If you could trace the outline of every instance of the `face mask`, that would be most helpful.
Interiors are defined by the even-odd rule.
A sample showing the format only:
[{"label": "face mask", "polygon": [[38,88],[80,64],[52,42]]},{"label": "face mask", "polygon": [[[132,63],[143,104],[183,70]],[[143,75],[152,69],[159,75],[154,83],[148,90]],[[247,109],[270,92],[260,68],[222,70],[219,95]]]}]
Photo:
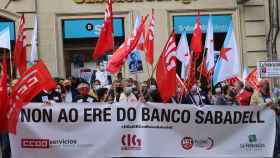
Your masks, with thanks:
[{"label": "face mask", "polygon": [[66,85],[65,88],[68,92],[71,88],[71,86],[70,85]]},{"label": "face mask", "polygon": [[85,87],[80,89],[80,94],[83,96],[87,96],[89,92],[89,89]]},{"label": "face mask", "polygon": [[124,90],[125,94],[130,95],[132,92],[132,87],[126,87]]},{"label": "face mask", "polygon": [[100,85],[96,85],[95,88],[97,90],[103,87]]},{"label": "face mask", "polygon": [[158,88],[154,85],[151,85],[150,88],[152,90],[156,90]]},{"label": "face mask", "polygon": [[102,66],[100,66],[100,71],[104,72],[102,71],[104,71],[104,67]]},{"label": "face mask", "polygon": [[55,91],[59,93],[61,93],[62,92],[60,88],[56,88]]},{"label": "face mask", "polygon": [[136,87],[136,85],[132,85],[132,88],[135,89]]},{"label": "face mask", "polygon": [[123,88],[121,87],[117,87],[115,89],[117,94],[118,93],[122,93],[123,92]]},{"label": "face mask", "polygon": [[231,90],[229,93],[230,98],[231,97],[235,97],[236,95],[236,93],[235,92]]}]

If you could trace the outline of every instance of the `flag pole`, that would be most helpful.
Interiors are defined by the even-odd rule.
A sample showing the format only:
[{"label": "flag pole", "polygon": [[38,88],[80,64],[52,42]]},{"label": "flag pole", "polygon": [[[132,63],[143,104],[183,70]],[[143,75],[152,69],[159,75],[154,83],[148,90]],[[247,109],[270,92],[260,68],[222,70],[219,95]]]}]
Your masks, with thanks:
[{"label": "flag pole", "polygon": [[[191,60],[193,60],[194,53],[193,50],[190,50]],[[186,69],[186,73],[185,76],[186,74],[186,78],[189,73],[189,71],[190,65],[189,65],[187,71]],[[187,77],[184,82],[184,84],[186,84],[188,80],[187,81]],[[196,68],[195,70],[197,70]]]},{"label": "flag pole", "polygon": [[[10,81],[14,80],[13,79],[13,67],[11,66],[13,66],[12,62],[12,58],[11,51],[9,51],[9,56],[10,60],[9,58],[10,66]],[[6,50],[7,51],[5,47],[4,49],[4,53],[6,54]]]},{"label": "flag pole", "polygon": [[150,76],[150,72],[148,63],[146,61],[146,67],[148,72],[148,76]]},{"label": "flag pole", "polygon": [[[157,64],[153,67],[153,65],[152,65],[152,69],[153,71],[152,71],[152,74],[151,74],[150,79],[152,79],[152,78],[156,69],[156,67],[157,67],[159,60],[158,61]],[[159,58],[160,59],[160,58]]]},{"label": "flag pole", "polygon": [[[201,63],[203,67],[204,65],[203,64],[205,57],[206,52],[206,48],[204,46],[203,55],[202,62]],[[201,70],[202,68],[200,66],[200,70],[199,81],[200,82],[202,74]]]}]

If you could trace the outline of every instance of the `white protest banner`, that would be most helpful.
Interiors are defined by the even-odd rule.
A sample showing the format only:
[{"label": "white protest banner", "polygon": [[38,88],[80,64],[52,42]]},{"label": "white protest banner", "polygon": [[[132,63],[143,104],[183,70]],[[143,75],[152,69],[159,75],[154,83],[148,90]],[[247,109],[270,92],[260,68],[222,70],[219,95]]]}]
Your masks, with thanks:
[{"label": "white protest banner", "polygon": [[257,158],[272,157],[275,139],[275,114],[268,108],[259,106],[245,107],[217,106],[206,106],[199,108],[192,105],[143,103],[133,102],[125,102],[114,104],[55,104],[51,106],[42,106],[42,104],[30,104],[22,111],[19,123],[17,129],[17,135],[10,135],[12,152],[13,158],[82,158],[105,157],[186,157],[190,158],[195,157],[207,158],[220,157],[229,157],[236,158],[243,157]]}]

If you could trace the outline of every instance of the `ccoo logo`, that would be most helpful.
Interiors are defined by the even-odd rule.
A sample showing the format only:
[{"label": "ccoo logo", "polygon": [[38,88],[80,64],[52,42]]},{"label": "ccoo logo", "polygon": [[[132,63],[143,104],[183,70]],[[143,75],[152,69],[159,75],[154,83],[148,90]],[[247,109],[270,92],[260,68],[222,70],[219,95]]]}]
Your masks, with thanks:
[{"label": "ccoo logo", "polygon": [[50,143],[48,139],[22,139],[21,142],[21,147],[24,148],[35,148],[46,149],[50,147]]}]

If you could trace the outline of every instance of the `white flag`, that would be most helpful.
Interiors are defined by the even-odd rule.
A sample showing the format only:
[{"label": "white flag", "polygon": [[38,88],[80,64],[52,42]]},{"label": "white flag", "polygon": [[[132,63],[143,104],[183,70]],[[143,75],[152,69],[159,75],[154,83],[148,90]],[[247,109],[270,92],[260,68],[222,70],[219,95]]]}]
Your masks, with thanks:
[{"label": "white flag", "polygon": [[216,64],[213,77],[213,81],[214,85],[222,81],[224,81],[231,78],[240,76],[240,66],[239,49],[238,51],[235,35],[234,30],[231,22],[224,42],[223,48],[222,48],[220,53],[220,57]]},{"label": "white flag", "polygon": [[182,32],[181,36],[177,49],[176,56],[179,61],[186,66],[188,65],[190,57],[190,54],[189,47],[187,39],[186,34],[185,32]]},{"label": "white flag", "polygon": [[38,24],[37,17],[35,14],[34,21],[34,27],[32,39],[32,47],[30,57],[30,63],[33,64],[34,64],[37,59],[38,61],[38,46],[37,48],[38,40]]},{"label": "white flag", "polygon": [[2,31],[0,33],[0,48],[5,48],[11,50],[10,41],[10,34],[9,27],[6,28]]},{"label": "white flag", "polygon": [[206,65],[207,71],[209,71],[214,68],[215,64],[214,51],[215,53],[214,48],[214,34],[213,29],[212,16],[210,15],[208,20],[207,35],[206,34],[205,48],[207,48]]},{"label": "white flag", "polygon": [[181,71],[181,77],[184,81],[186,78],[188,67],[188,65],[182,64]]}]

